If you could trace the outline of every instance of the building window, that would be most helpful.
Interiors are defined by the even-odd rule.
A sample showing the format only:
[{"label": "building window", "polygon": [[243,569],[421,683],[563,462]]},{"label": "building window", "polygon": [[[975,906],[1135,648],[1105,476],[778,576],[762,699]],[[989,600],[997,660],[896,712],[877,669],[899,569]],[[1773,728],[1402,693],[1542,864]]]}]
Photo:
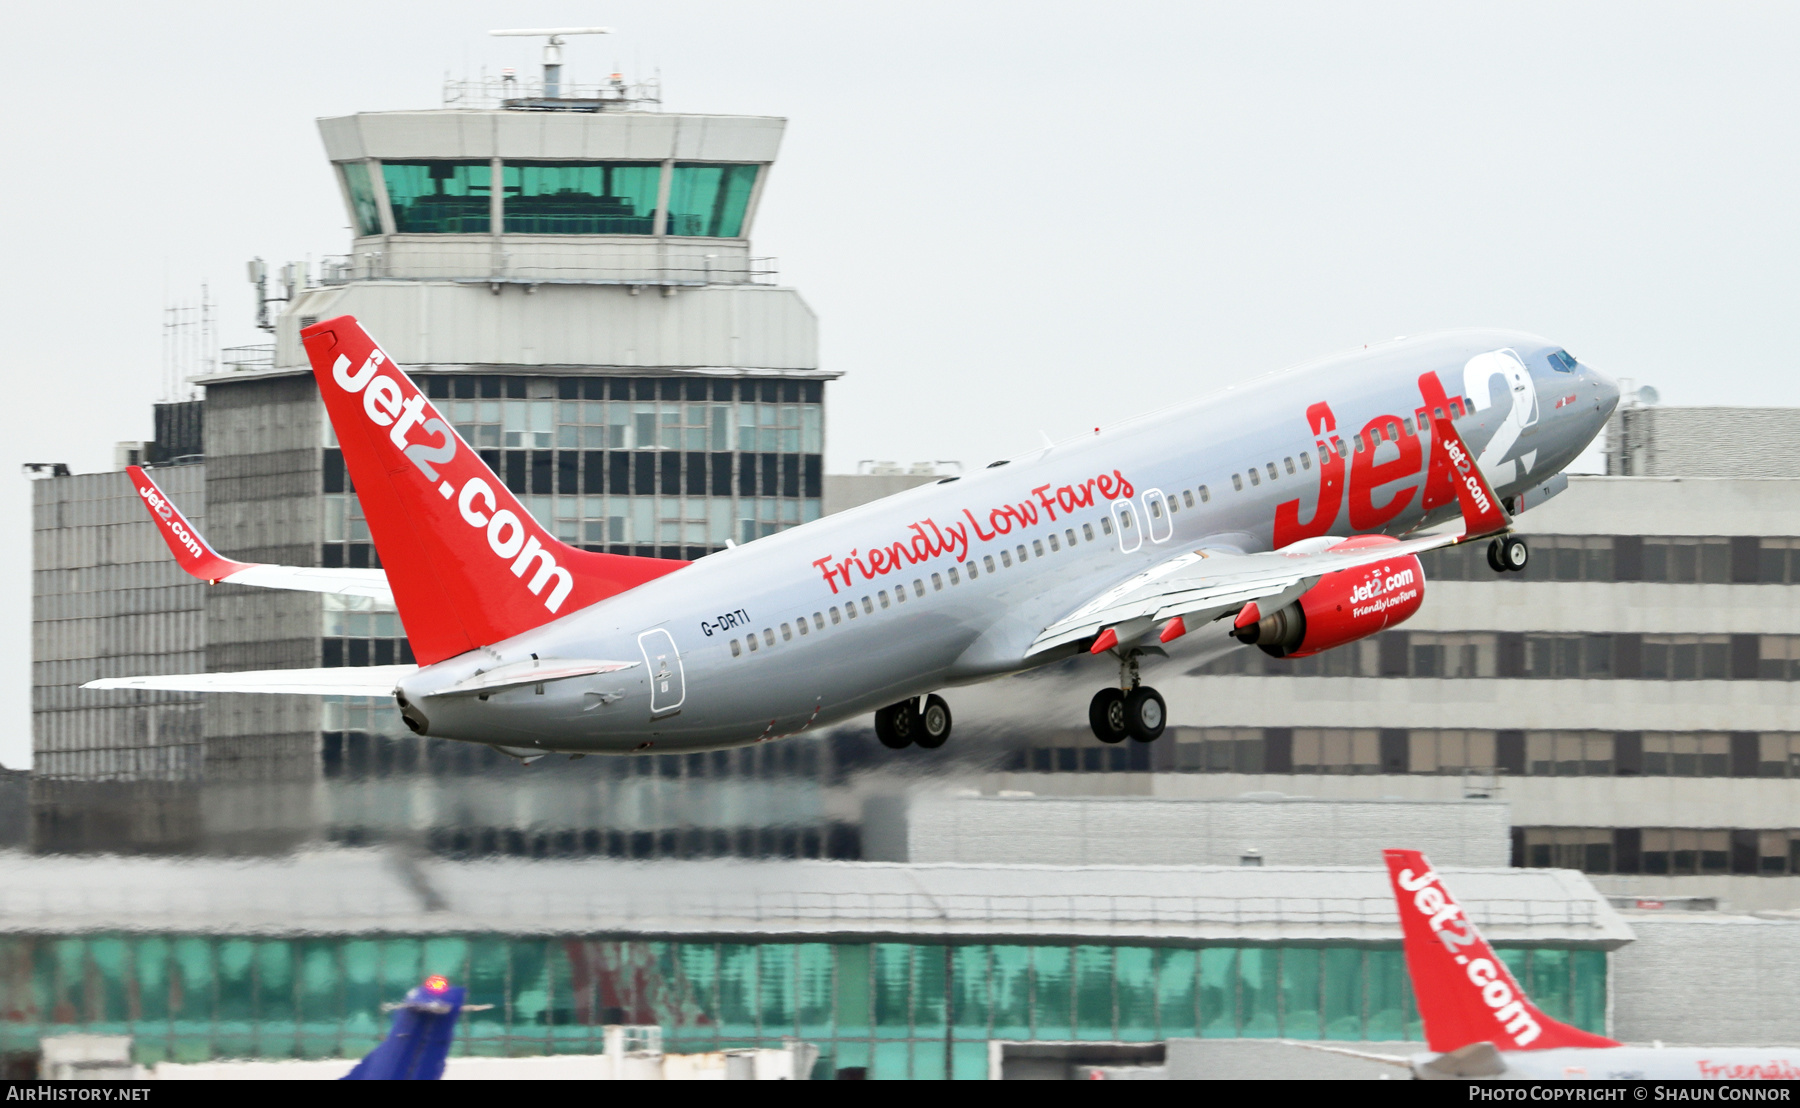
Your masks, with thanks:
[{"label": "building window", "polygon": [[744,219],[759,167],[751,164],[675,163],[671,184],[668,235],[734,238],[742,236]]},{"label": "building window", "polygon": [[379,209],[367,162],[347,162],[340,166],[350,198],[358,235],[364,237],[383,234]]},{"label": "building window", "polygon": [[487,233],[490,229],[491,164],[487,161],[473,162],[439,161],[401,162],[382,162],[382,172],[396,233],[462,234]]},{"label": "building window", "polygon": [[652,234],[661,175],[660,162],[589,162],[508,162],[504,167],[504,216],[506,232],[524,234],[639,235]]}]

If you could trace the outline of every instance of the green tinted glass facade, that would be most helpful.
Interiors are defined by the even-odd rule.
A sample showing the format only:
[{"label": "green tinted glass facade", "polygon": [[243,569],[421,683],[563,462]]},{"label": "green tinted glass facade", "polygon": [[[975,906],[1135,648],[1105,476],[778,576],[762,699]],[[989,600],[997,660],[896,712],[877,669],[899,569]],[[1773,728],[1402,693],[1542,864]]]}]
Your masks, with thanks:
[{"label": "green tinted glass facade", "polygon": [[742,234],[743,223],[758,169],[755,165],[731,164],[675,163],[671,185],[668,234],[678,236],[737,237]]},{"label": "green tinted glass facade", "polygon": [[438,233],[455,234],[486,233],[491,229],[490,198],[492,170],[489,162],[420,161],[422,162],[382,162],[382,172],[397,233]]},{"label": "green tinted glass facade", "polygon": [[[750,943],[482,936],[290,939],[166,936],[17,937],[0,939],[0,1052],[34,1051],[39,1036],[79,1032],[134,1035],[139,1062],[195,1061],[218,1057],[311,1058],[360,1056],[377,1043],[388,1021],[380,1010],[428,974],[439,973],[470,986],[470,1002],[494,1007],[464,1015],[455,1051],[475,1055],[598,1054],[606,1023],[659,1024],[669,1052],[693,1052],[803,1038],[823,1051],[817,1076],[859,1066],[872,1078],[985,1078],[988,1040],[1158,1041],[1172,1037],[1277,1037],[1349,1040],[1420,1039],[1420,1026],[1398,948],[1307,946],[1220,947],[875,943]],[[1599,1033],[1605,1030],[1606,956],[1597,950],[1507,949],[1501,955],[1538,1005],[1551,1016]]]},{"label": "green tinted glass facade", "polygon": [[559,234],[652,235],[662,168],[660,163],[571,162],[567,163],[509,163],[504,166],[505,206],[505,230],[512,233]]},{"label": "green tinted glass facade", "polygon": [[358,236],[372,236],[382,233],[378,202],[373,188],[368,164],[363,162],[349,162],[341,166],[351,203]]}]

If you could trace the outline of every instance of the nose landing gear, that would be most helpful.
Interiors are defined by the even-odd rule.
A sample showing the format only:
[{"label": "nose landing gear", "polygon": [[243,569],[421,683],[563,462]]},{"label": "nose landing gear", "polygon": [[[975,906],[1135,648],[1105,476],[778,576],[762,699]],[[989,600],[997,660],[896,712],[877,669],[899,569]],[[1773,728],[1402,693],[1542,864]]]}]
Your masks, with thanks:
[{"label": "nose landing gear", "polygon": [[1141,685],[1138,671],[1137,654],[1135,650],[1121,660],[1121,687],[1101,689],[1090,702],[1089,721],[1094,734],[1103,743],[1116,744],[1128,737],[1140,743],[1153,742],[1161,736],[1166,726],[1166,705],[1159,693],[1151,687]]},{"label": "nose landing gear", "polygon": [[945,745],[952,727],[952,717],[947,703],[935,693],[925,697],[922,705],[915,699],[908,699],[879,710],[875,714],[875,725],[878,742],[890,749],[902,749],[913,744],[925,749],[936,749]]}]

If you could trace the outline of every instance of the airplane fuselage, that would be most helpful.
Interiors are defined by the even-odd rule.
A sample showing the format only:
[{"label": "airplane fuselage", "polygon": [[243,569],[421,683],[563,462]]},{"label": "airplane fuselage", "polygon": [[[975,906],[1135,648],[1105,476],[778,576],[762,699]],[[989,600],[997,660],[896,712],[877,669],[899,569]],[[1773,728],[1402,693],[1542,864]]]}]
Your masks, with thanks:
[{"label": "airplane fuselage", "polygon": [[[913,490],[716,554],[523,634],[427,667],[403,681],[400,693],[427,734],[527,750],[666,753],[746,745],[822,726],[940,688],[989,678],[1075,654],[1078,646],[1025,658],[1039,632],[1104,589],[1184,550],[1267,551],[1317,535],[1399,534],[1454,519],[1458,508],[1446,475],[1435,472],[1418,417],[1441,405],[1463,414],[1455,423],[1502,498],[1528,490],[1563,470],[1597,434],[1618,399],[1613,382],[1584,366],[1561,361],[1554,343],[1516,332],[1467,331],[1400,340],[1244,382],[1212,396]],[[475,697],[430,695],[478,672],[533,658],[635,662],[629,669]],[[1219,625],[1175,644],[1190,651],[1222,650],[1229,642]],[[1115,663],[1094,662],[1095,686],[1113,681]]]}]

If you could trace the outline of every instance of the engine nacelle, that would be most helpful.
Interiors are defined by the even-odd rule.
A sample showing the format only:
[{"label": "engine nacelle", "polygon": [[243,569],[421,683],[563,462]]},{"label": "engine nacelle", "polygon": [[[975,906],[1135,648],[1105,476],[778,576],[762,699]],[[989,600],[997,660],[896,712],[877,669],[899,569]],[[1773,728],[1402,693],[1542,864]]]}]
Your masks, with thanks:
[{"label": "engine nacelle", "polygon": [[[1303,657],[1359,640],[1410,618],[1423,604],[1425,580],[1421,563],[1415,555],[1405,554],[1373,564],[1327,574],[1293,603],[1233,632],[1240,641],[1255,645],[1273,657]],[[1387,535],[1356,536],[1333,546],[1333,550],[1383,545],[1399,541]]]}]

